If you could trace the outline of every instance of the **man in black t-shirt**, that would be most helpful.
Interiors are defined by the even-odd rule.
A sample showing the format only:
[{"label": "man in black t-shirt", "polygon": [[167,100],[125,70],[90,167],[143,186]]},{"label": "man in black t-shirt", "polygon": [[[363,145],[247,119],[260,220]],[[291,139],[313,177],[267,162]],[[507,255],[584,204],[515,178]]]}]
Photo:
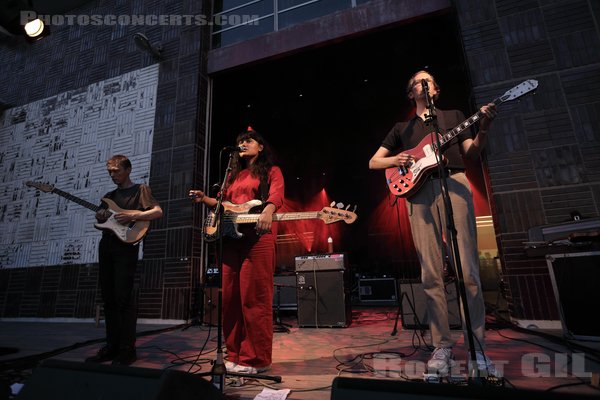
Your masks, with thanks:
[{"label": "man in black t-shirt", "polygon": [[[104,230],[99,246],[99,278],[104,307],[106,331],[106,345],[100,349],[96,355],[86,359],[86,362],[98,362],[112,361],[112,365],[131,365],[137,358],[135,347],[136,329],[136,317],[135,300],[133,296],[133,286],[139,251],[139,245],[124,242],[112,230]],[[114,214],[114,219],[119,223],[125,225],[140,221],[149,221],[162,217],[162,210],[156,199],[152,195],[150,188],[143,184],[135,184],[130,180],[131,162],[126,156],[116,155],[107,161],[107,171],[118,188],[104,195],[124,211]],[[96,219],[102,224],[113,215],[103,202],[103,208],[97,212]]]},{"label": "man in black t-shirt", "polygon": [[[447,305],[444,284],[444,239],[450,237],[446,230],[445,214],[438,172],[432,172],[423,182],[405,201],[411,224],[411,231],[421,266],[421,278],[426,296],[426,304],[433,344],[435,349],[427,365],[428,372],[446,376],[454,364],[452,348],[455,343],[450,334]],[[496,375],[495,367],[484,354],[485,307],[481,289],[475,218],[472,196],[462,157],[474,158],[478,157],[484,145],[487,131],[496,113],[495,105],[491,103],[482,107],[478,133],[473,138],[469,130],[464,130],[446,146],[443,155],[448,160],[445,170],[454,216],[461,262],[476,349],[477,369]],[[369,162],[370,169],[384,169],[394,167],[411,167],[416,160],[413,152],[408,152],[433,132],[433,126],[425,123],[428,110],[424,86],[428,89],[430,98],[437,99],[440,91],[435,79],[427,71],[419,71],[412,76],[407,85],[407,95],[416,107],[415,115],[408,121],[397,123],[388,134]],[[442,135],[465,121],[462,112],[454,110],[449,111],[435,109]]]}]

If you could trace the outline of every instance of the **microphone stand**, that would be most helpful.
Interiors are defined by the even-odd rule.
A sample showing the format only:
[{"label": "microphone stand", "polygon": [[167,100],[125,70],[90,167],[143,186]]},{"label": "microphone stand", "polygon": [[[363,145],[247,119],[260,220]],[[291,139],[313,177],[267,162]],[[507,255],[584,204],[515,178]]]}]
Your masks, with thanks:
[{"label": "microphone stand", "polygon": [[[230,151],[228,161],[223,179],[219,187],[219,191],[216,196],[217,202],[214,210],[214,214],[211,228],[217,227],[217,266],[219,273],[219,285],[217,299],[217,342],[216,359],[213,363],[211,371],[206,373],[196,374],[200,376],[211,376],[211,381],[214,386],[223,393],[225,384],[225,376],[247,377],[258,379],[265,379],[280,383],[283,379],[279,376],[272,376],[257,374],[240,373],[227,371],[224,363],[222,333],[222,279],[223,273],[222,269],[223,265],[223,208],[222,210],[223,195],[228,177],[232,169],[231,165],[234,151]],[[228,148],[221,150],[219,161],[221,158],[222,150],[231,150]]]},{"label": "microphone stand", "polygon": [[274,332],[281,332],[290,333],[290,329],[291,325],[286,323],[282,322],[280,315],[281,301],[281,287],[293,288],[297,289],[297,286],[281,284],[274,283],[274,287],[276,288],[276,297],[277,301],[276,305],[274,327]]},{"label": "microphone stand", "polygon": [[457,274],[458,288],[463,310],[465,323],[465,327],[469,350],[473,368],[469,373],[469,382],[477,385],[481,385],[481,375],[476,360],[475,346],[471,322],[461,261],[453,210],[448,188],[446,170],[444,166],[440,139],[441,135],[434,104],[429,94],[428,85],[427,80],[423,79],[421,82],[426,101],[428,112],[425,118],[425,124],[433,124],[435,135],[435,152],[437,160],[437,170],[439,175],[441,192],[444,203],[444,208],[446,216],[447,229],[454,256],[455,269]]}]

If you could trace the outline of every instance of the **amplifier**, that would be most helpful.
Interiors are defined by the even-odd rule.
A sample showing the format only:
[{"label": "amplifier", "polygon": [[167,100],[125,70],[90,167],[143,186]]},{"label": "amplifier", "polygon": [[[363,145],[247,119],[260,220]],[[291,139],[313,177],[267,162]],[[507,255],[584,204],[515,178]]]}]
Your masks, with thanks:
[{"label": "amplifier", "polygon": [[361,303],[370,304],[389,304],[393,305],[397,303],[397,291],[396,280],[393,278],[367,278],[363,277],[359,279],[359,299]]},{"label": "amplifier", "polygon": [[295,257],[295,271],[298,272],[314,271],[337,270],[346,270],[347,258],[342,252],[338,254],[331,254],[315,255],[299,256]]},{"label": "amplifier", "polygon": [[346,271],[339,269],[337,270],[296,272],[298,292],[298,323],[299,327],[346,327],[350,325],[351,321],[351,311],[345,276]]},{"label": "amplifier", "polygon": [[562,324],[564,336],[570,339],[589,340],[600,340],[600,328],[592,322],[594,310],[600,309],[600,298],[597,294],[597,284],[600,280],[600,251],[593,251],[589,252],[567,253],[546,255],[546,259],[552,285]]},{"label": "amplifier", "polygon": [[[402,326],[407,329],[422,330],[429,329],[429,318],[426,307],[426,298],[422,283],[417,282],[413,283],[402,283],[399,285],[400,293],[400,308],[402,319]],[[462,329],[457,290],[455,282],[449,282],[445,284],[446,297],[448,312],[448,320],[451,330],[457,330]]]},{"label": "amplifier", "polygon": [[298,306],[297,299],[296,275],[274,275],[274,282],[273,307],[275,310],[278,306],[280,310],[297,310]]}]

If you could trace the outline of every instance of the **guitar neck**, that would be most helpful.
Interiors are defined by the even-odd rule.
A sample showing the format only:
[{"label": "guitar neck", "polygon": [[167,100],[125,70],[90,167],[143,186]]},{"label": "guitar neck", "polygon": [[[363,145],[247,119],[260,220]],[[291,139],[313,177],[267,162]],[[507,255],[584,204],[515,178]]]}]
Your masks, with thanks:
[{"label": "guitar neck", "polygon": [[[450,131],[441,136],[440,143],[442,148],[458,135],[464,131],[469,128],[476,122],[483,118],[484,114],[479,110],[466,120],[454,128]],[[496,98],[493,102],[496,106],[502,103],[504,101],[500,98]]]},{"label": "guitar neck", "polygon": [[[315,219],[319,218],[319,211],[312,212],[299,212],[279,213],[273,215],[273,220],[278,222],[283,221],[301,220],[308,219]],[[260,214],[234,214],[234,222],[239,223],[256,223],[258,220]]]},{"label": "guitar neck", "polygon": [[100,208],[100,207],[82,199],[71,194],[63,191],[59,189],[54,188],[51,193],[54,193],[69,200],[81,205],[95,212],[96,212],[101,209]]}]

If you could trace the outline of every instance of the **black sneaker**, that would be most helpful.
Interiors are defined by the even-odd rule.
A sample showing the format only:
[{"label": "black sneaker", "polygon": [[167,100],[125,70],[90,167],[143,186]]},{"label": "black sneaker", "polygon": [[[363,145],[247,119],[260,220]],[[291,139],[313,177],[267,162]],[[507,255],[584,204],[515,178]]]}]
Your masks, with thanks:
[{"label": "black sneaker", "polygon": [[125,348],[121,348],[118,354],[112,362],[112,365],[118,365],[129,366],[137,360],[137,356],[135,347],[129,347]]},{"label": "black sneaker", "polygon": [[84,362],[95,363],[100,363],[112,360],[116,358],[119,353],[118,350],[109,346],[104,346],[99,349],[96,355],[86,358]]}]

